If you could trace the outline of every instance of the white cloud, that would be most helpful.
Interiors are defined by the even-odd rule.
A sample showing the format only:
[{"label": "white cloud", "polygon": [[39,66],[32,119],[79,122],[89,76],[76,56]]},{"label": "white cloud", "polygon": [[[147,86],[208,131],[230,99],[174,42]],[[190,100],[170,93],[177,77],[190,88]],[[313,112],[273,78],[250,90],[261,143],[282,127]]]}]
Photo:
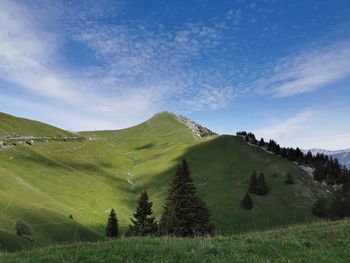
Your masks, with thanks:
[{"label": "white cloud", "polygon": [[198,90],[197,94],[193,94],[188,100],[188,98],[184,99],[182,103],[183,103],[189,107],[186,107],[192,110],[211,109],[217,109],[224,108],[228,103],[232,101],[236,94],[233,88],[229,86],[223,87],[215,87],[204,84]]},{"label": "white cloud", "polygon": [[350,41],[342,41],[337,43],[324,47],[314,49],[300,54],[294,57],[288,57],[280,60],[271,72],[267,74],[268,76],[258,80],[254,85],[265,93],[272,94],[276,97],[284,97],[291,96],[313,91],[335,83],[345,78],[350,76]]},{"label": "white cloud", "polygon": [[255,130],[254,133],[260,137],[276,139],[278,141],[285,138],[286,136],[296,132],[302,132],[304,129],[304,125],[308,123],[310,120],[312,116],[313,112],[311,109],[307,109],[303,111],[292,117],[285,120],[279,120],[277,123],[269,125],[266,126]]},{"label": "white cloud", "polygon": [[[70,109],[88,113],[99,111],[104,113],[126,115],[131,119],[154,111],[153,104],[158,97],[159,92],[156,88],[148,91],[136,90],[132,87],[120,87],[116,92],[108,93],[108,89],[119,84],[117,79],[106,74],[102,70],[88,69],[83,72],[68,70],[60,65],[62,42],[61,36],[51,33],[44,29],[27,6],[21,5],[14,1],[0,1],[0,79],[16,85],[11,88],[20,90],[18,86],[42,97],[47,97],[54,100],[58,103],[69,105]],[[45,19],[41,17],[41,24]]]},{"label": "white cloud", "polygon": [[[167,30],[161,25],[133,25],[129,26],[107,25],[99,22],[106,10],[106,5],[99,3],[99,8],[94,8],[94,1],[81,1],[79,10],[75,10],[76,3],[70,1],[52,4],[48,1],[35,1],[30,3],[25,1],[5,1],[0,1],[0,78],[15,85],[12,89],[25,89],[42,97],[47,97],[56,103],[68,106],[67,110],[89,113],[95,112],[123,115],[127,118],[136,119],[164,108],[191,111],[208,107],[213,108],[223,107],[234,98],[233,92],[226,88],[220,90],[220,87],[231,85],[229,78],[207,69],[189,67],[194,59],[200,59],[203,54],[216,47],[223,36],[222,30],[231,23],[237,24],[237,17],[241,16],[240,11],[232,14],[233,23],[226,18],[216,19],[207,23],[186,23],[180,27]],[[66,68],[62,63],[62,49],[70,37],[84,45],[88,46],[100,61],[99,67],[83,68],[78,71]],[[65,31],[70,35],[62,35],[61,30],[49,30],[57,27],[54,23],[62,23]],[[173,101],[173,98],[189,96],[191,103],[186,99]],[[60,21],[58,16],[64,16]]]},{"label": "white cloud", "polygon": [[286,118],[275,119],[271,124],[267,124],[262,127],[255,129],[253,132],[258,138],[263,137],[265,140],[274,139],[283,146],[288,147],[299,147],[304,149],[321,148],[331,150],[345,149],[350,147],[350,132],[343,132],[350,130],[349,124],[341,121],[344,110],[343,108],[329,107],[330,105],[324,108],[309,108],[301,111],[293,116]]}]

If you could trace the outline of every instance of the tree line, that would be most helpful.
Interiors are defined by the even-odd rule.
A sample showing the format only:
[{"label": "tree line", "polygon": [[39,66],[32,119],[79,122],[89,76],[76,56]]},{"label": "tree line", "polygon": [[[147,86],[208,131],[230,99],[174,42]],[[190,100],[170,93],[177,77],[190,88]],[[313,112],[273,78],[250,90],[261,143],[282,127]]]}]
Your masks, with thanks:
[{"label": "tree line", "polygon": [[288,160],[296,162],[300,165],[306,165],[314,168],[313,179],[318,182],[323,182],[329,185],[335,185],[344,184],[346,178],[350,176],[350,171],[345,166],[340,164],[338,160],[330,156],[321,153],[317,153],[314,157],[309,150],[306,154],[298,148],[285,147],[281,147],[277,142],[271,139],[266,143],[262,137],[259,142],[256,138],[254,134],[250,132],[248,133],[244,131],[240,131],[235,134],[244,137],[245,141],[266,149],[267,150]]},{"label": "tree line", "polygon": [[[125,236],[150,236],[169,235],[179,237],[189,237],[211,235],[214,231],[214,227],[210,221],[210,213],[204,201],[197,195],[194,183],[190,175],[190,171],[187,163],[185,159],[178,165],[168,191],[168,195],[164,206],[164,210],[159,222],[155,220],[152,208],[153,204],[150,200],[146,191],[142,192],[138,201],[137,207]],[[117,213],[112,209],[109,216],[106,229],[106,237],[111,238],[115,238],[119,236]]]},{"label": "tree line", "polygon": [[[318,182],[326,184],[334,187],[329,198],[323,195],[318,196],[316,201],[311,207],[313,214],[319,217],[323,217],[333,219],[340,219],[346,217],[350,217],[350,170],[346,168],[346,166],[339,164],[338,160],[321,153],[317,153],[314,157],[309,150],[306,154],[298,148],[281,147],[276,141],[272,140],[266,143],[262,137],[259,142],[253,133],[244,131],[240,131],[235,134],[244,137],[245,141],[263,148],[272,153],[288,160],[295,162],[299,165],[305,165],[313,168],[313,179]],[[293,183],[294,181],[291,175],[287,173],[286,183]],[[242,207],[244,202],[249,204],[248,196],[242,200]]]}]

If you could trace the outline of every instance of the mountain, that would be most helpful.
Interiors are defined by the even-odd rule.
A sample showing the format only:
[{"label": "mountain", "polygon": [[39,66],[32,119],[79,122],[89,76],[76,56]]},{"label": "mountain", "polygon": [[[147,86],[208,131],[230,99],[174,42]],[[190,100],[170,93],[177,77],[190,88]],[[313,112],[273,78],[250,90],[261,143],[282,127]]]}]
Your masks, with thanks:
[{"label": "mountain", "polygon": [[[0,205],[2,213],[0,220],[0,246],[8,250],[14,250],[24,247],[48,244],[78,239],[82,241],[103,239],[108,214],[113,207],[116,211],[121,232],[125,231],[129,223],[140,192],[146,188],[153,203],[156,217],[160,217],[170,181],[178,163],[182,158],[186,158],[199,194],[207,204],[218,233],[227,234],[270,228],[276,226],[307,222],[314,219],[310,211],[310,205],[318,188],[307,174],[293,163],[269,153],[258,147],[245,143],[243,138],[238,136],[218,135],[197,136],[196,132],[176,115],[167,112],[163,112],[140,124],[126,129],[111,131],[82,132],[75,135],[78,139],[67,140],[64,136],[50,140],[39,140],[33,144],[21,143],[20,139],[17,144],[0,148]],[[240,203],[248,188],[250,174],[254,168],[258,172],[264,172],[271,193],[263,197],[252,195],[254,207],[250,212],[242,209]],[[12,131],[17,134],[30,134],[37,129],[35,136],[55,135],[59,129],[54,128],[53,133],[49,133],[44,123],[42,133],[37,128],[37,122],[22,120],[24,126]],[[15,235],[14,224],[18,220],[25,221],[31,228],[33,233],[30,237],[35,243],[26,240]],[[293,185],[284,184],[286,173],[291,173],[297,182]],[[5,129],[0,122],[0,130]],[[73,215],[73,221],[68,215]]]},{"label": "mountain", "polygon": [[321,149],[311,149],[309,150],[303,150],[304,153],[306,153],[309,151],[314,155],[316,155],[318,153],[326,155],[331,156],[334,158],[338,159],[339,163],[340,163],[344,165],[349,168],[350,168],[350,149],[348,149],[332,151]]}]

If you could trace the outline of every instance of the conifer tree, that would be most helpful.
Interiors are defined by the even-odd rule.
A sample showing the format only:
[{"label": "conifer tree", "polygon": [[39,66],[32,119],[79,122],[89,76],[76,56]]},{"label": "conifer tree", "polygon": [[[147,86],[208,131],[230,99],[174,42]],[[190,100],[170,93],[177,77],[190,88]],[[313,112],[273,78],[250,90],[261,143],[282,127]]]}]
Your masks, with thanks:
[{"label": "conifer tree", "polygon": [[112,209],[109,216],[107,225],[106,230],[106,237],[111,238],[117,238],[118,236],[118,220],[115,212],[114,209]]},{"label": "conifer tree", "polygon": [[263,138],[261,138],[259,142],[258,146],[263,147],[265,146],[265,142]]},{"label": "conifer tree", "polygon": [[262,196],[267,195],[269,190],[268,191],[268,187],[265,181],[265,178],[263,173],[261,172],[259,176],[257,181],[256,194]]},{"label": "conifer tree", "polygon": [[242,207],[246,210],[251,210],[253,207],[253,202],[248,192],[247,192],[243,198],[241,202]]},{"label": "conifer tree", "polygon": [[254,169],[251,175],[249,186],[248,192],[251,193],[256,193],[257,189],[257,175],[255,170]]},{"label": "conifer tree", "polygon": [[143,191],[140,196],[138,203],[138,206],[135,213],[133,214],[135,219],[131,219],[133,225],[129,225],[129,229],[127,233],[125,234],[128,236],[138,236],[155,235],[158,231],[158,225],[155,219],[152,215],[153,213],[152,209],[153,203],[149,201],[148,195],[146,191]]},{"label": "conifer tree", "polygon": [[326,217],[328,214],[327,205],[327,201],[325,197],[323,196],[319,196],[316,201],[313,205],[311,209],[313,214],[318,217]]},{"label": "conifer tree", "polygon": [[162,234],[167,234],[184,237],[200,235],[211,235],[214,229],[210,222],[210,214],[204,202],[196,195],[196,191],[186,160],[182,160],[182,163],[178,165],[174,178],[170,186],[168,195],[162,216],[160,222],[160,230]]}]

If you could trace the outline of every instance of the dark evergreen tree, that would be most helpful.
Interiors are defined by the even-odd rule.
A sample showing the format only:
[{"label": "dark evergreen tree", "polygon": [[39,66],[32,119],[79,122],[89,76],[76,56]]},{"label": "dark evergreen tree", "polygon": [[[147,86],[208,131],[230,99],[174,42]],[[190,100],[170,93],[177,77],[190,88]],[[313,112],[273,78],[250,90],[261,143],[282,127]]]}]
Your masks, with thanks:
[{"label": "dark evergreen tree", "polygon": [[149,201],[148,195],[146,191],[143,191],[140,196],[136,210],[137,211],[133,214],[135,219],[131,219],[133,225],[129,225],[129,229],[126,234],[128,236],[142,236],[153,235],[157,234],[158,230],[158,225],[155,219],[152,215],[153,213],[152,209],[153,203]]},{"label": "dark evergreen tree", "polygon": [[202,200],[196,195],[196,191],[186,160],[183,160],[181,164],[178,165],[174,178],[169,188],[169,192],[160,222],[160,228],[161,234],[167,234],[184,237],[187,237],[199,235],[211,235],[214,229],[210,222],[210,215],[209,211]]},{"label": "dark evergreen tree", "polygon": [[256,194],[262,196],[267,195],[269,191],[267,184],[266,185],[264,174],[261,172],[259,176],[257,181]]},{"label": "dark evergreen tree", "polygon": [[118,230],[118,221],[117,216],[114,210],[115,209],[112,209],[109,216],[107,225],[106,230],[106,237],[111,238],[117,238],[119,233]]},{"label": "dark evergreen tree", "polygon": [[313,175],[313,179],[316,181],[321,182],[325,180],[326,179],[326,175],[325,168],[322,162],[320,161],[318,161],[315,165],[315,167]]},{"label": "dark evergreen tree", "polygon": [[263,138],[261,138],[259,142],[258,146],[263,147],[265,146],[265,142]]},{"label": "dark evergreen tree", "polygon": [[313,214],[318,217],[324,217],[328,216],[327,201],[325,197],[323,196],[319,196],[314,204],[313,203],[312,210],[311,208]]},{"label": "dark evergreen tree", "polygon": [[254,169],[250,177],[249,189],[248,190],[249,193],[254,193],[254,195],[257,191],[257,175],[255,170]]},{"label": "dark evergreen tree", "polygon": [[307,164],[311,164],[312,162],[313,157],[311,152],[309,151],[308,151],[305,157],[304,162]]},{"label": "dark evergreen tree", "polygon": [[342,219],[347,216],[348,212],[347,210],[347,206],[343,195],[342,190],[338,190],[334,192],[331,200],[330,215],[331,219]]},{"label": "dark evergreen tree", "polygon": [[288,153],[287,148],[283,147],[284,148],[281,148],[280,154],[282,158],[287,158]]},{"label": "dark evergreen tree", "polygon": [[253,202],[249,194],[250,193],[246,193],[241,202],[242,207],[246,210],[251,210],[253,207]]}]

